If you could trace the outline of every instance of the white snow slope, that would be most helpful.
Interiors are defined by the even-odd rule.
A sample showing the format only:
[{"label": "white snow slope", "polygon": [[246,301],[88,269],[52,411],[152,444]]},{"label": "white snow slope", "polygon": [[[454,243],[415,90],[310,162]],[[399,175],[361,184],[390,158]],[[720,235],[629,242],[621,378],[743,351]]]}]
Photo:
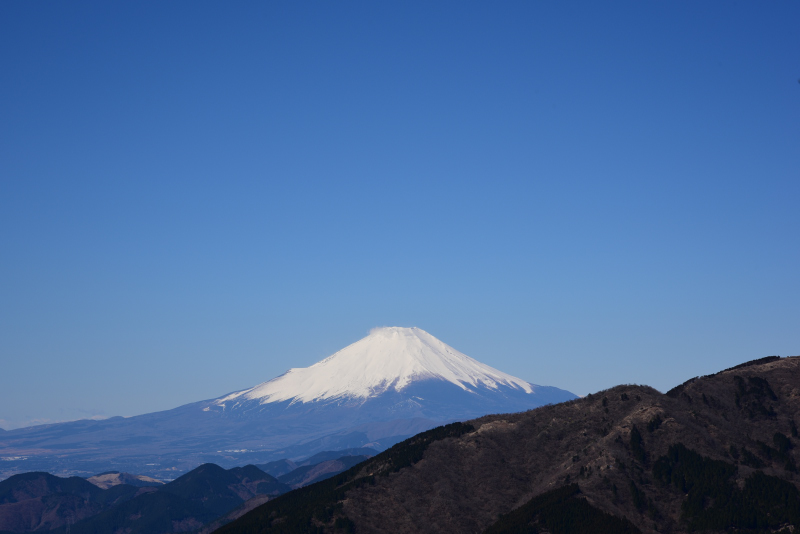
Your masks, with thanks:
[{"label": "white snow slope", "polygon": [[467,391],[477,387],[496,389],[501,385],[530,393],[534,392],[532,384],[481,363],[461,353],[419,328],[384,327],[373,329],[369,335],[308,368],[295,368],[278,377],[249,389],[231,394],[214,402],[220,406],[230,402],[258,401],[262,404],[289,400],[293,402],[307,402],[341,398],[369,398],[393,389],[399,391],[414,381],[436,379],[448,381]]}]

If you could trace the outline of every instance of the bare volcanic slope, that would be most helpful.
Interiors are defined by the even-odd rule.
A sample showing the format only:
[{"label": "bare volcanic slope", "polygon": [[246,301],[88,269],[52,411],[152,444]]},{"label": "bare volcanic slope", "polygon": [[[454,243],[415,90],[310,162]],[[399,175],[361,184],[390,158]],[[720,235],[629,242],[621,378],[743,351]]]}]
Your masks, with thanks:
[{"label": "bare volcanic slope", "polygon": [[288,493],[254,510],[222,529],[221,533],[300,532],[479,532],[656,532],[796,532],[800,529],[799,454],[797,422],[800,418],[800,357],[769,357],[688,382],[664,394],[646,386],[620,386],[577,400],[510,415],[494,415],[442,427],[420,434],[331,479]]},{"label": "bare volcanic slope", "polygon": [[491,413],[519,411],[576,398],[572,393],[556,388],[532,384],[472,359],[419,328],[376,328],[367,336],[308,368],[292,369],[278,377],[245,390],[165,411],[127,418],[116,417],[103,421],[80,421],[19,429],[0,434],[0,456],[17,459],[0,465],[0,479],[18,472],[40,470],[60,474],[91,474],[109,470],[133,472],[159,479],[170,479],[203,463],[215,463],[224,467],[306,457],[321,451],[365,447],[381,450],[419,432],[450,421],[468,419]]}]

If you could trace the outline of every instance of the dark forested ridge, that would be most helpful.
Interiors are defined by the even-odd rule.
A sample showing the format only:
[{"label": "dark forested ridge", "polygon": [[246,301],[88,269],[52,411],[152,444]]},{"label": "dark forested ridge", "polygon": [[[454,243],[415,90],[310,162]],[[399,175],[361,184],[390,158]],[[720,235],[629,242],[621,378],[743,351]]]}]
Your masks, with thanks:
[{"label": "dark forested ridge", "polygon": [[205,464],[169,483],[156,487],[136,487],[126,484],[119,484],[107,489],[102,489],[83,479],[76,477],[64,479],[44,473],[28,473],[14,476],[0,483],[0,529],[19,533],[32,531],[79,534],[111,534],[117,532],[148,534],[192,531],[239,506],[247,500],[261,494],[276,496],[290,489],[254,466],[248,466],[226,470],[213,464]]},{"label": "dark forested ridge", "polygon": [[284,495],[256,509],[223,528],[221,533],[302,532],[431,532],[550,532],[554,534],[590,532],[737,532],[743,534],[800,531],[798,422],[800,418],[800,358],[769,357],[749,362],[709,376],[695,378],[664,394],[645,386],[619,386],[581,399],[517,414],[487,416],[462,425],[443,427],[417,436],[333,478]]},{"label": "dark forested ridge", "polygon": [[[0,483],[0,533],[42,532],[80,534],[156,534],[178,532],[209,532],[237,518],[261,504],[296,487],[332,476],[364,460],[366,456],[343,456],[327,451],[305,460],[295,476],[287,475],[292,485],[286,484],[253,465],[224,469],[214,464],[204,464],[167,484],[134,486],[123,482],[105,488],[79,477],[60,478],[41,471],[15,475]],[[91,478],[104,484],[109,482],[103,476],[117,473],[105,473]],[[376,452],[370,449],[359,449],[355,452]],[[139,482],[132,474],[122,478],[131,478]]]}]

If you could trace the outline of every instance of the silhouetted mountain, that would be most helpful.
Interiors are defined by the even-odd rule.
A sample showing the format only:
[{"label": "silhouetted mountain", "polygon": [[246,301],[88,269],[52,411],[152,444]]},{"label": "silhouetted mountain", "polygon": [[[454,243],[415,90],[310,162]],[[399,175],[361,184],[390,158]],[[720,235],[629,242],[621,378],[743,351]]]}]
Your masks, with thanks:
[{"label": "silhouetted mountain", "polygon": [[238,506],[243,502],[260,494],[271,495],[276,495],[287,492],[290,488],[256,467],[251,465],[226,470],[214,464],[204,464],[160,488],[161,491],[171,493],[187,500],[200,503],[216,517],[228,512]]},{"label": "silhouetted mountain", "polygon": [[61,478],[42,472],[32,472],[12,476],[0,483],[0,504],[13,503],[57,493],[69,493],[87,500],[91,500],[102,492],[99,488],[82,478],[78,477]]},{"label": "silhouetted mountain", "polygon": [[[252,464],[227,470],[213,464],[205,464],[167,484],[138,487],[118,483],[105,490],[79,477],[61,478],[45,473],[28,473],[14,476],[0,483],[0,532],[50,531],[54,529],[65,532],[68,525],[74,534],[182,532],[197,530],[211,522],[218,527],[240,516],[271,498],[297,487],[333,476],[368,458],[364,456],[343,456],[328,451],[307,459],[303,463],[334,457],[297,468],[288,477],[288,482],[279,481]],[[106,483],[119,481],[120,472],[97,474],[100,481]],[[126,475],[131,478],[138,481],[135,475]]]},{"label": "silhouetted mountain", "polygon": [[[369,458],[366,456],[341,456],[340,452],[367,451],[374,453],[374,449],[350,449],[346,451],[327,451],[306,459],[302,463],[306,464],[317,459],[334,457],[335,459],[327,460],[309,465],[304,465],[298,468],[293,462],[286,460],[275,462],[272,467],[283,468],[294,465],[292,472],[285,475],[287,479],[279,481],[294,487],[299,487],[317,482],[333,476]],[[247,501],[234,510],[210,523],[200,530],[200,534],[208,534],[228,523],[237,519],[268,500],[266,495],[259,495]]]},{"label": "silhouetted mountain", "polygon": [[256,467],[276,478],[282,475],[291,472],[299,466],[294,462],[287,459],[282,459],[264,464],[257,464]]},{"label": "silhouetted mountain", "polygon": [[104,491],[93,484],[79,477],[61,478],[46,473],[34,472],[15,475],[0,483],[0,531],[18,532],[50,530],[97,514],[103,510],[132,498],[138,489],[127,485],[115,486],[113,490]]},{"label": "silhouetted mountain", "polygon": [[[169,492],[155,490],[140,495],[117,506],[104,511],[88,519],[78,522],[71,526],[70,534],[111,534],[119,532],[130,534],[147,534],[185,532],[199,529],[206,523],[216,518],[218,514],[205,507],[202,502],[186,499]],[[61,528],[59,534],[67,531]]]},{"label": "silhouetted mountain", "polygon": [[[241,484],[245,486],[254,495],[276,495],[287,492],[287,488],[272,476],[252,465],[248,465],[243,467],[230,468],[229,472],[233,474],[239,479]],[[241,489],[238,494],[242,494]]]},{"label": "silhouetted mountain", "polygon": [[91,516],[103,509],[103,505],[93,500],[102,490],[83,479],[76,477],[66,479],[53,476],[47,473],[33,472],[13,476],[0,483],[0,531],[19,532],[57,528],[73,518],[78,519]]},{"label": "silhouetted mountain", "polygon": [[79,477],[61,478],[45,473],[29,473],[16,475],[0,483],[0,532],[55,531],[77,533],[96,534],[122,532],[149,534],[157,532],[181,532],[194,530],[258,497],[257,503],[261,504],[267,499],[288,491],[289,487],[252,465],[225,470],[213,464],[205,464],[170,483],[153,487],[136,487],[126,484],[117,484],[105,490]]},{"label": "silhouetted mountain", "polygon": [[77,534],[99,534],[121,532],[148,534],[194,531],[211,521],[237,508],[247,501],[259,495],[269,498],[291,489],[256,467],[251,465],[226,470],[214,464],[204,464],[175,480],[160,487],[142,488],[136,497],[71,526],[71,532]]},{"label": "silhouetted mountain", "polygon": [[516,414],[495,415],[440,427],[415,436],[330,479],[285,494],[257,508],[219,530],[220,534],[274,532],[434,533],[439,532],[545,532],[557,533],[602,532],[738,532],[747,534],[799,531],[800,517],[798,422],[800,418],[800,357],[760,359],[710,376],[693,379],[664,394],[646,386],[620,386],[576,400]]}]

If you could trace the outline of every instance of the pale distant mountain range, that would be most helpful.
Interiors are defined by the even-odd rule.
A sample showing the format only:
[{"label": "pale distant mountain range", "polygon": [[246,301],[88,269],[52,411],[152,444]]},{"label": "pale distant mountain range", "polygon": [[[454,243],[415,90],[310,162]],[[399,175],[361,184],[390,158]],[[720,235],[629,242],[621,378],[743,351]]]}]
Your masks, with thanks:
[{"label": "pale distant mountain range", "polygon": [[292,369],[280,376],[249,389],[164,411],[127,418],[117,417],[99,421],[84,420],[19,429],[0,433],[0,480],[15,473],[38,470],[59,474],[87,475],[114,470],[169,480],[203,463],[212,462],[225,467],[304,457],[326,450],[366,447],[382,450],[410,436],[445,423],[496,413],[517,412],[576,398],[574,394],[559,388],[535,385],[474,360],[418,328],[385,327],[372,330],[369,335],[308,368]]}]

